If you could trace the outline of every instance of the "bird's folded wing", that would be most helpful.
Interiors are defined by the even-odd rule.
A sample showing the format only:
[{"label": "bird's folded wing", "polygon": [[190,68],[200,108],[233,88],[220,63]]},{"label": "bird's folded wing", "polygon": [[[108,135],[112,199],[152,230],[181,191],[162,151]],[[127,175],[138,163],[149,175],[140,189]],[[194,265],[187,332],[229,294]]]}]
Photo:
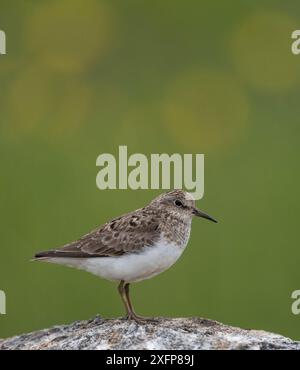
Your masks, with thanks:
[{"label": "bird's folded wing", "polygon": [[35,258],[59,257],[78,258],[105,257],[119,256],[127,253],[138,252],[146,246],[152,246],[159,238],[159,222],[152,217],[141,217],[138,211],[122,216],[85,235],[78,240],[68,244],[59,249],[54,249],[36,254]]}]

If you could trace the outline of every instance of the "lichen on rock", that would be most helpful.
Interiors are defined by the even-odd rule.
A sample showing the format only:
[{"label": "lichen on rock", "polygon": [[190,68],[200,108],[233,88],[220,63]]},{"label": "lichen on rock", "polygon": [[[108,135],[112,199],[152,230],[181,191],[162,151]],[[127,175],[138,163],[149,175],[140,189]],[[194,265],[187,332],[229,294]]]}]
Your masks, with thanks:
[{"label": "lichen on rock", "polygon": [[198,318],[157,318],[157,322],[148,322],[144,324],[140,324],[122,319],[104,319],[98,316],[88,321],[78,321],[68,325],[57,326],[47,329],[0,340],[0,350],[102,350],[106,349],[115,350],[122,350],[126,349],[137,350],[233,350],[274,350],[278,349],[289,350],[300,350],[300,343],[279,335],[263,331],[242,329],[221,324],[215,321]]}]

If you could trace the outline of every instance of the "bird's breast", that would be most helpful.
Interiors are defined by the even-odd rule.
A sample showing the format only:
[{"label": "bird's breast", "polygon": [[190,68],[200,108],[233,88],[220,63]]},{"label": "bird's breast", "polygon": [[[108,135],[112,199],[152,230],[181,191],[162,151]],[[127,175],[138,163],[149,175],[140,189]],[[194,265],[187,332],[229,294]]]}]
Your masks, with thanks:
[{"label": "bird's breast", "polygon": [[166,225],[162,229],[162,237],[165,242],[170,244],[171,245],[175,245],[179,247],[184,249],[186,246],[189,240],[191,228],[191,223],[179,222],[177,222],[171,225]]}]

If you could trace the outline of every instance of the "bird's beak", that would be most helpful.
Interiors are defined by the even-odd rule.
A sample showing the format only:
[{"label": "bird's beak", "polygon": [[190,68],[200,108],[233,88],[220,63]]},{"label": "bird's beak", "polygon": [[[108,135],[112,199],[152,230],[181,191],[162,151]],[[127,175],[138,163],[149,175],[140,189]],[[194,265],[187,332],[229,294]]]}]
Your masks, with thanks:
[{"label": "bird's beak", "polygon": [[219,222],[207,214],[200,210],[196,208],[193,208],[193,212],[192,210],[193,215],[198,216],[196,217],[201,217],[212,221],[216,223]]}]

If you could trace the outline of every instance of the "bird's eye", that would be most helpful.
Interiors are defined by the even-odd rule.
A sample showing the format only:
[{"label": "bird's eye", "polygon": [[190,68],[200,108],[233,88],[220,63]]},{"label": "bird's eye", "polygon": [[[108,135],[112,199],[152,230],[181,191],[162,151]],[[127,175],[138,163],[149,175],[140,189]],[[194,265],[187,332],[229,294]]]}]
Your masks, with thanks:
[{"label": "bird's eye", "polygon": [[183,205],[183,203],[181,201],[177,199],[178,200],[174,200],[176,201],[174,202],[177,207],[182,207]]}]

